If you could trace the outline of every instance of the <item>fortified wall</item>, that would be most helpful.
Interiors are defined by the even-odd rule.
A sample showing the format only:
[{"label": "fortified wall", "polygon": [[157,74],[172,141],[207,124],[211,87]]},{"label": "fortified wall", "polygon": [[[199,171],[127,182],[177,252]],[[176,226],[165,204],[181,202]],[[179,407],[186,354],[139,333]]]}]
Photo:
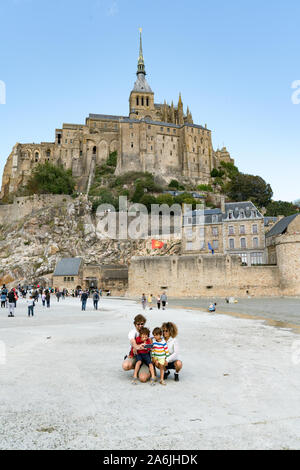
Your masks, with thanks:
[{"label": "fortified wall", "polygon": [[129,283],[128,294],[133,296],[140,295],[143,291],[155,295],[164,291],[171,297],[225,297],[234,296],[238,297],[257,296],[295,296],[300,295],[300,234],[277,237],[279,238],[276,245],[278,266],[242,266],[240,258],[236,255],[194,255],[163,257],[133,257],[129,269]]},{"label": "fortified wall", "polygon": [[37,210],[39,210],[51,206],[61,205],[63,203],[72,201],[71,197],[67,195],[53,195],[44,194],[40,195],[36,195],[23,197],[15,197],[12,204],[0,205],[0,225],[7,223],[12,223],[22,219],[26,216]]}]

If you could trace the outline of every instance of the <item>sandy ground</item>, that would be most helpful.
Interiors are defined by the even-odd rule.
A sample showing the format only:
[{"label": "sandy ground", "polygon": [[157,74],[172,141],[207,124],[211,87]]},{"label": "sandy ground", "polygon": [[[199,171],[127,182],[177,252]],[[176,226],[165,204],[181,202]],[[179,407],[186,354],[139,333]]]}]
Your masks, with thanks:
[{"label": "sandy ground", "polygon": [[37,305],[34,318],[28,318],[25,304],[20,300],[15,318],[7,318],[7,310],[0,310],[0,432],[0,449],[153,449],[157,450],[208,449],[300,449],[300,336],[288,328],[277,328],[269,325],[263,320],[239,318],[223,314],[210,314],[186,307],[182,309],[169,306],[167,311],[146,310],[147,324],[151,329],[165,321],[173,321],[178,325],[181,354],[184,365],[179,382],[175,382],[171,373],[165,387],[158,384],[153,388],[148,384],[131,385],[132,372],[124,372],[121,367],[123,356],[129,350],[127,335],[135,315],[142,312],[141,306],[132,300],[105,298],[101,300],[101,311],[93,312],[91,299],[85,312],[81,312],[79,300],[67,299],[58,304],[55,299],[49,311]]}]

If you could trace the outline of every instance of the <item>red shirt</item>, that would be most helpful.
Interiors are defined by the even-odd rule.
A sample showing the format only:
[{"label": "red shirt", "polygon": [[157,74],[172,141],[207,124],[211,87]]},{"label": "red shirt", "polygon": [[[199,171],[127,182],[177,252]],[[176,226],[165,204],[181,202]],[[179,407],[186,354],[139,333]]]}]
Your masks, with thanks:
[{"label": "red shirt", "polygon": [[[151,339],[149,338],[144,342],[142,341],[140,336],[137,336],[135,340],[137,345],[142,344],[147,344],[151,345],[152,343]],[[138,350],[137,354],[145,354],[150,353],[151,349],[150,348],[148,349],[142,349]],[[129,356],[131,357],[135,356],[133,354],[133,348],[131,348],[131,351]]]}]

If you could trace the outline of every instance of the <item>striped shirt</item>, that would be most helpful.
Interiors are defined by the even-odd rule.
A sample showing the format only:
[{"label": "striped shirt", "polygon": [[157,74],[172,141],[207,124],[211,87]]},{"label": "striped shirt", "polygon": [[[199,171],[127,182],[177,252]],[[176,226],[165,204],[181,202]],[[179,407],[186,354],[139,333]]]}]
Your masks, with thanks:
[{"label": "striped shirt", "polygon": [[153,341],[152,348],[152,357],[157,358],[167,358],[169,355],[168,347],[166,342],[163,340],[159,342],[157,341]]}]

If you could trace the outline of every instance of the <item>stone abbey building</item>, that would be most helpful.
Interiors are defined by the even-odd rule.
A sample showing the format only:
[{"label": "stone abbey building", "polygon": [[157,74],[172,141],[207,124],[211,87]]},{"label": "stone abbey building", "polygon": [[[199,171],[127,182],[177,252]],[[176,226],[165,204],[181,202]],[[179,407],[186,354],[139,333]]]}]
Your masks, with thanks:
[{"label": "stone abbey building", "polygon": [[55,132],[55,142],[43,142],[39,144],[16,144],[7,160],[3,173],[1,194],[1,198],[14,192],[21,186],[25,184],[34,166],[39,163],[47,161],[62,165],[67,169],[71,169],[79,191],[87,192],[93,179],[95,166],[104,163],[111,152],[117,151],[117,160],[116,175],[132,171],[150,172],[168,182],[173,179],[209,184],[211,170],[219,166],[220,161],[233,162],[226,148],[214,151],[212,144],[211,131],[205,126],[194,124],[189,108],[184,112],[181,94],[177,105],[164,103],[158,105],[154,100],[154,93],[147,82],[142,47],[142,39],[140,35],[140,48],[137,71],[137,79],[129,97],[129,116],[116,116],[91,113],[84,124],[65,124]]}]

